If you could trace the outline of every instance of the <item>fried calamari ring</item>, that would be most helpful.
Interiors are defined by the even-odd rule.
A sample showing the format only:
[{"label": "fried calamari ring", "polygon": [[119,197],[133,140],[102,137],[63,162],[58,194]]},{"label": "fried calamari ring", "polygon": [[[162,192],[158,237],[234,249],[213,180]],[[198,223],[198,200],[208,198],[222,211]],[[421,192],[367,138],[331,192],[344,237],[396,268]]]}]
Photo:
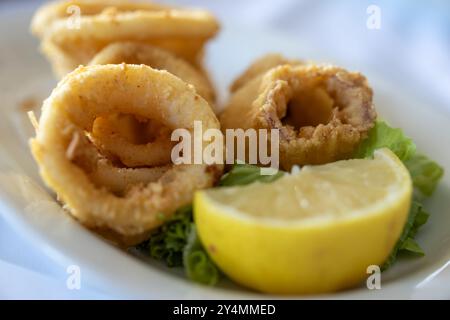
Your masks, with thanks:
[{"label": "fried calamari ring", "polygon": [[267,54],[256,60],[236,79],[235,79],[230,87],[230,92],[232,93],[236,91],[251,80],[257,77],[262,75],[272,68],[286,64],[295,65],[303,64],[303,62],[299,60],[294,60],[288,59],[279,54]]},{"label": "fried calamari ring", "polygon": [[215,97],[214,90],[208,78],[198,70],[188,63],[166,50],[149,45],[139,43],[127,42],[117,42],[109,45],[103,49],[90,61],[89,65],[102,64],[118,64],[122,63],[133,64],[144,64],[159,70],[165,70],[194,86],[199,95],[209,102],[212,107],[214,105]]},{"label": "fried calamari ring", "polygon": [[219,128],[218,120],[205,100],[198,96],[193,88],[178,78],[165,71],[158,71],[144,65],[96,65],[98,66],[80,67],[63,79],[44,104],[36,136],[31,142],[32,153],[39,165],[41,175],[46,183],[53,188],[72,214],[84,224],[93,228],[108,228],[122,235],[133,236],[144,234],[162,224],[161,214],[169,218],[180,206],[191,203],[194,191],[212,186],[221,174],[222,167],[218,165],[194,164],[171,165],[155,182],[132,184],[121,194],[116,194],[104,186],[100,186],[94,182],[82,157],[89,157],[90,150],[85,156],[78,158],[75,135],[85,135],[92,130],[96,118],[116,113],[131,114],[143,119],[150,119],[160,122],[170,129],[181,128],[193,131],[194,120],[200,120],[203,130],[210,128]]},{"label": "fried calamari ring", "polygon": [[[144,168],[127,168],[114,166],[109,159],[102,157],[88,138],[79,130],[75,130],[71,127],[73,132],[72,139],[66,151],[67,158],[84,170],[94,185],[100,188],[104,188],[119,196],[123,195],[133,187],[139,185],[143,187],[150,182],[156,182],[166,172],[170,169],[170,165],[158,167]],[[151,229],[150,231],[134,235],[124,235],[105,227],[91,227],[89,228],[115,244],[124,247],[128,247],[140,243],[148,238],[151,234]]]},{"label": "fried calamari ring", "polygon": [[141,2],[122,0],[67,0],[65,1],[57,1],[46,3],[37,11],[32,20],[31,29],[33,33],[42,38],[47,30],[51,27],[52,23],[58,20],[68,18],[73,14],[72,9],[79,8],[82,15],[93,15],[101,13],[106,8],[113,7],[123,12],[139,10],[162,10],[166,7],[157,4],[146,2]]},{"label": "fried calamari ring", "polygon": [[[154,122],[143,121],[139,122],[133,117],[126,115],[112,115],[107,117],[98,118],[94,124],[91,136],[95,145],[111,157],[117,157],[125,165],[130,167],[151,166],[161,165],[170,162],[170,154],[173,144],[170,140],[170,132],[161,131],[158,125]],[[198,93],[210,103],[214,101],[214,92],[207,79],[198,71],[188,63],[165,50],[151,46],[137,43],[119,42],[107,46],[95,56],[89,65],[104,64],[118,64],[122,63],[137,64],[145,64],[159,70],[165,70],[169,72],[195,87]]]},{"label": "fried calamari ring", "polygon": [[280,139],[280,163],[282,168],[288,170],[294,165],[317,164],[330,162],[350,157],[361,140],[366,136],[369,129],[373,127],[376,118],[376,114],[372,101],[372,91],[367,82],[365,77],[358,73],[349,72],[341,68],[333,66],[303,65],[294,66],[284,65],[270,70],[262,77],[256,77],[236,91],[232,96],[220,119],[222,129],[232,128],[279,129]]},{"label": "fried calamari ring", "polygon": [[[90,4],[86,1],[78,1],[60,2],[55,4],[44,6],[36,13],[32,23],[32,31],[42,39],[41,48],[44,53],[52,63],[56,74],[61,76],[71,71],[81,64],[85,65],[103,48],[111,43],[121,41],[130,41],[151,44],[166,49],[183,58],[194,65],[200,65],[205,42],[216,34],[219,28],[217,21],[212,15],[205,11],[201,10],[178,9],[141,3],[137,4],[129,1],[97,1]],[[77,17],[68,17],[67,9],[72,6],[79,8],[81,15]]]}]

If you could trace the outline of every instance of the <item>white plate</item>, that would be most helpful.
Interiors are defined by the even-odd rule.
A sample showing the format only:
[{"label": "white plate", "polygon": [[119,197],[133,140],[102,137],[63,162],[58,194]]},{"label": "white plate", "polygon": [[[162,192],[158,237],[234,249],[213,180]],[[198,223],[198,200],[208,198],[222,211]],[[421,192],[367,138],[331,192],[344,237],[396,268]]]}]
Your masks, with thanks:
[{"label": "white plate", "polygon": [[[1,114],[0,121],[0,210],[7,221],[23,236],[29,238],[41,248],[43,253],[65,266],[72,264],[79,265],[83,272],[83,280],[101,291],[125,298],[192,298],[196,299],[251,298],[264,298],[271,297],[239,288],[229,283],[213,288],[197,285],[183,278],[181,272],[171,271],[154,261],[144,262],[110,245],[85,229],[64,213],[51,194],[43,185],[37,173],[37,168],[31,157],[26,140],[34,133],[24,113],[17,107],[25,98],[32,97],[42,99],[48,96],[55,83],[48,64],[37,51],[38,42],[28,34],[28,26],[33,8],[23,5],[0,13],[0,66],[1,70],[0,81]],[[385,78],[378,77],[369,70],[364,70],[374,88],[376,105],[381,116],[395,125],[403,128],[415,141],[420,149],[443,165],[447,173],[433,198],[426,205],[432,214],[428,224],[420,232],[418,240],[428,254],[423,258],[402,260],[387,272],[382,274],[382,290],[369,290],[363,287],[352,290],[319,297],[345,299],[378,298],[450,298],[450,196],[450,114],[438,106],[421,102],[397,84],[392,84]],[[254,58],[266,52],[277,51],[293,57],[307,57],[322,61],[332,60],[291,39],[269,32],[255,32],[226,28],[208,51],[208,64],[223,99],[225,95],[227,84]],[[350,66],[343,61],[333,61],[345,66]]]}]

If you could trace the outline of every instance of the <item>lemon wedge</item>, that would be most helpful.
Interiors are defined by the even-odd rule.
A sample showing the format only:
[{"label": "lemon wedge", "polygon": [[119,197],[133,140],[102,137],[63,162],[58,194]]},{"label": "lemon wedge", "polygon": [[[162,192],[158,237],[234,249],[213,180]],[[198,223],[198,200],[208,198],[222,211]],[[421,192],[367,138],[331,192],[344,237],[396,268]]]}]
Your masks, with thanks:
[{"label": "lemon wedge", "polygon": [[406,221],[412,198],[412,182],[408,171],[399,159],[388,149],[380,149],[375,152],[373,159],[357,159],[340,161],[324,165],[303,167],[298,173],[286,175],[272,183],[255,183],[246,186],[210,189],[196,193],[194,200],[194,218],[200,238],[210,256],[223,272],[239,284],[267,293],[298,294],[330,292],[354,286],[369,276],[366,269],[372,265],[382,265],[399,238]]}]

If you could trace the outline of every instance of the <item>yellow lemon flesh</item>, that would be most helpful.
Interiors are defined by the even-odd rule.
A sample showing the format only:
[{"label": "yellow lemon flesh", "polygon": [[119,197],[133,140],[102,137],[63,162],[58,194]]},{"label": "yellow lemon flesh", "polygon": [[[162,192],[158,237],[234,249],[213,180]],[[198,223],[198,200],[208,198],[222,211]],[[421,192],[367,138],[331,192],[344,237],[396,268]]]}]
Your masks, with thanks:
[{"label": "yellow lemon flesh", "polygon": [[388,148],[375,151],[374,159],[357,159],[340,161],[324,165],[303,167],[299,173],[286,175],[272,183],[255,183],[245,186],[212,189],[196,193],[194,201],[194,217],[199,236],[210,256],[222,271],[239,284],[267,293],[297,294],[330,292],[353,286],[368,277],[367,268],[371,265],[381,265],[389,255],[400,235],[406,221],[411,202],[412,186],[410,175],[400,160]]}]

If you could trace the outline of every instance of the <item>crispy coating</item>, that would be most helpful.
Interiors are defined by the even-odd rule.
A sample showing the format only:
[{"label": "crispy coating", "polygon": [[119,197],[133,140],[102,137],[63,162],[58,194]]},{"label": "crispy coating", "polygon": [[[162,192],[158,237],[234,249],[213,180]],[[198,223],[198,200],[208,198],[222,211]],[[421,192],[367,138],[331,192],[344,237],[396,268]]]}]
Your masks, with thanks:
[{"label": "crispy coating", "polygon": [[141,10],[163,10],[166,8],[163,6],[148,2],[143,2],[120,0],[68,0],[64,1],[55,1],[44,4],[36,13],[32,19],[31,28],[33,33],[42,38],[53,22],[57,21],[57,20],[69,18],[73,13],[69,8],[72,6],[80,7],[81,15],[95,15],[100,13],[107,8],[116,8],[122,12]]},{"label": "crispy coating", "polygon": [[180,206],[190,203],[195,190],[211,187],[217,178],[214,172],[223,170],[221,166],[212,171],[207,164],[185,164],[133,169],[114,166],[114,162],[104,158],[87,137],[92,128],[96,118],[115,113],[131,114],[144,119],[151,119],[162,123],[169,128],[183,128],[192,131],[194,120],[201,120],[203,130],[210,128],[219,129],[218,120],[205,100],[198,96],[193,88],[178,78],[165,71],[158,71],[144,65],[124,65],[100,65],[78,68],[63,79],[44,103],[36,137],[30,141],[33,155],[39,165],[40,172],[44,180],[57,194],[71,214],[88,227],[98,229],[108,229],[129,239],[139,239],[164,222],[161,215],[168,219]]},{"label": "crispy coating", "polygon": [[102,64],[118,64],[122,63],[133,64],[144,64],[159,70],[166,70],[186,82],[193,85],[200,96],[201,96],[213,106],[215,99],[215,92],[207,76],[203,74],[203,70],[200,71],[193,66],[166,50],[149,45],[139,43],[127,42],[118,42],[109,45],[103,49],[90,61],[89,65]]},{"label": "crispy coating", "polygon": [[[146,119],[139,121],[132,116],[115,114],[97,119],[94,124],[91,136],[94,143],[102,152],[110,157],[117,157],[125,165],[129,167],[152,166],[162,165],[170,161],[170,151],[174,144],[170,140],[170,131],[159,123]],[[118,64],[122,63],[135,64],[144,64],[159,70],[165,70],[194,86],[198,93],[212,105],[214,100],[214,92],[207,78],[199,71],[183,60],[178,58],[168,51],[148,45],[129,42],[119,42],[109,45],[99,52],[90,63],[90,65],[103,64]]]},{"label": "crispy coating", "polygon": [[372,127],[376,118],[376,114],[372,101],[372,91],[367,82],[365,77],[358,73],[349,72],[341,68],[329,65],[285,65],[273,68],[268,71],[261,77],[254,77],[233,94],[220,118],[222,129],[232,128],[279,129],[280,137],[280,164],[282,169],[290,170],[293,165],[320,164],[347,158],[351,156],[354,150]]},{"label": "crispy coating", "polygon": [[[56,74],[61,77],[81,64],[85,65],[103,48],[111,43],[121,41],[130,41],[154,45],[168,50],[180,57],[195,65],[201,65],[204,44],[217,33],[219,26],[215,18],[208,12],[201,10],[178,9],[171,7],[127,1],[105,0],[79,1],[61,1],[45,5],[38,10],[33,19],[31,29],[34,34],[41,38],[41,49],[50,61]],[[70,8],[79,8],[80,17],[70,16]]]}]

